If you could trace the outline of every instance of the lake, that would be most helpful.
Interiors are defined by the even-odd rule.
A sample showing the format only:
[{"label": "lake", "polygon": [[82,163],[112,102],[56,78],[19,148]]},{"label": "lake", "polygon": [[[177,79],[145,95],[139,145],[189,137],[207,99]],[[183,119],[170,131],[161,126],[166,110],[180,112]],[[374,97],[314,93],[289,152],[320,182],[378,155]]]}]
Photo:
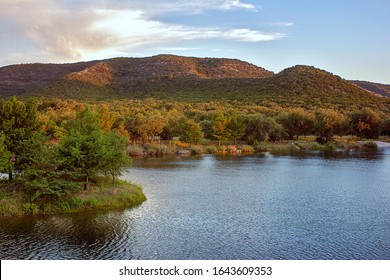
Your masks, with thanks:
[{"label": "lake", "polygon": [[122,177],[142,185],[148,200],[139,207],[118,211],[100,212],[0,220],[0,259],[170,259],[299,259],[390,259],[390,148],[368,153],[346,152],[288,155],[279,156],[268,154],[249,156],[206,156],[177,158],[146,158],[134,160],[134,166]]}]

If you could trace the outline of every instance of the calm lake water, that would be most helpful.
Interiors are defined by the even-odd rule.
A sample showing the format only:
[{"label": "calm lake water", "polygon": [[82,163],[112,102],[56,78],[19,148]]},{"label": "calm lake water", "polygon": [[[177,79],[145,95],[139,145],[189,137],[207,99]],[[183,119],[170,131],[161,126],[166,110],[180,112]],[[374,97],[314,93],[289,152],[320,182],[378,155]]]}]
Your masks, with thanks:
[{"label": "calm lake water", "polygon": [[345,153],[321,154],[301,156],[277,156],[268,154],[253,156],[227,157],[208,156],[181,158],[150,158],[135,160],[134,167],[123,176],[143,186],[148,200],[137,208],[118,211],[62,215],[40,218],[31,218],[0,220],[0,259],[255,259],[390,259],[390,149],[383,149],[378,152],[354,154]]}]

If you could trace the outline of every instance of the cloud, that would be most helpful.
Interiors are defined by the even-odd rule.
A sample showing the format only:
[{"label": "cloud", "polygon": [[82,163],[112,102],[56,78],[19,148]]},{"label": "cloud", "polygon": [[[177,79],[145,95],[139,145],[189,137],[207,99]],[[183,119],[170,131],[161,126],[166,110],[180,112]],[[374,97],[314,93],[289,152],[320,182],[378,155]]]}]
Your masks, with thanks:
[{"label": "cloud", "polygon": [[295,24],[291,22],[287,22],[281,21],[283,22],[277,22],[271,23],[271,26],[284,27],[290,27],[294,25]]},{"label": "cloud", "polygon": [[[75,61],[85,59],[102,58],[123,55],[140,47],[193,40],[205,40],[209,39],[226,40],[241,42],[258,42],[282,39],[285,35],[281,33],[268,33],[247,28],[235,29],[225,29],[217,27],[196,27],[184,24],[178,24],[166,23],[153,18],[150,13],[143,5],[150,4],[151,0],[137,1],[109,1],[112,5],[111,9],[106,8],[108,1],[67,1],[63,0],[55,1],[43,0],[39,1],[25,0],[2,0],[2,8],[0,12],[0,19],[6,20],[15,27],[15,34],[9,35],[27,39],[36,47],[35,56],[42,55],[45,61]],[[237,9],[255,10],[256,6],[237,0],[210,0],[206,1],[195,0],[191,1],[152,1],[157,5],[151,5],[161,12],[177,10],[197,10],[202,11],[212,9],[226,10]],[[14,52],[14,57],[20,57],[20,53]],[[189,50],[187,47],[175,50]],[[179,6],[174,6],[175,2]]]},{"label": "cloud", "polygon": [[2,4],[2,8],[0,12],[0,16],[10,22],[14,25],[15,34],[9,36],[15,36],[26,37],[35,45],[58,59],[73,60],[82,59],[82,50],[89,51],[97,50],[114,45],[118,39],[111,36],[103,31],[95,32],[91,29],[94,22],[100,20],[96,13],[85,10],[80,11],[64,9],[51,1],[32,1],[28,0],[22,1],[10,1],[6,0]]},{"label": "cloud", "polygon": [[101,9],[124,10],[140,10],[144,11],[144,14],[149,16],[154,15],[175,12],[192,13],[196,14],[211,10],[249,10],[256,11],[260,8],[250,3],[241,2],[243,0],[194,0],[190,1],[174,0],[151,0],[135,1],[113,0],[102,0],[98,1],[94,0],[86,0],[82,2],[78,1],[73,1],[74,5],[78,5],[81,9],[87,6],[93,6]]},{"label": "cloud", "polygon": [[203,48],[195,47],[190,47],[192,48],[188,47],[158,47],[160,48],[156,48],[156,50],[161,51],[186,51],[199,50]]},{"label": "cloud", "polygon": [[280,39],[284,37],[285,37],[285,35],[281,33],[264,33],[260,31],[253,30],[247,29],[236,29],[225,32],[225,33],[223,37],[237,41],[248,42],[253,42],[268,41]]},{"label": "cloud", "polygon": [[256,10],[256,6],[255,6],[252,4],[242,3],[241,1],[237,0],[234,0],[230,1],[225,1],[221,7],[225,9],[231,9],[240,8],[250,10]]}]

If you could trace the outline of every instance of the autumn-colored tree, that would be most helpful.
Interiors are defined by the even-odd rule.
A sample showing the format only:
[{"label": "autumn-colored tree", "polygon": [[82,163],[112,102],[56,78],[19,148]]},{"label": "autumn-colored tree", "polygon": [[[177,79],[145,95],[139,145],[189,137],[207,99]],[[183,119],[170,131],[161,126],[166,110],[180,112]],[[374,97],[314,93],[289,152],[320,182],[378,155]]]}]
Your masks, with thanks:
[{"label": "autumn-colored tree", "polygon": [[347,122],[346,118],[341,114],[334,110],[330,109],[321,109],[316,111],[315,116],[316,116],[315,127],[316,141],[320,143],[326,143],[332,140],[335,134],[340,135],[344,133]]},{"label": "autumn-colored tree", "polygon": [[105,131],[111,131],[116,120],[116,113],[115,115],[112,111],[111,113],[107,104],[102,104],[99,109],[98,113],[99,117],[99,123],[101,128]]},{"label": "autumn-colored tree", "polygon": [[302,135],[306,135],[312,132],[313,127],[314,123],[314,117],[311,113],[307,112],[301,108],[295,108],[297,109],[292,109],[285,113],[283,113],[279,116],[278,121],[282,124],[286,131],[290,140],[296,139]]},{"label": "autumn-colored tree", "polygon": [[211,121],[211,134],[212,138],[218,141],[218,145],[220,145],[221,140],[227,139],[230,136],[227,128],[229,121],[227,117],[222,113],[224,112],[219,112],[214,115],[214,116]]},{"label": "autumn-colored tree", "polygon": [[172,140],[174,136],[179,136],[181,128],[181,118],[185,118],[183,113],[176,109],[174,109],[169,111],[165,117],[166,121],[162,131],[161,136],[163,140]]},{"label": "autumn-colored tree", "polygon": [[380,127],[381,119],[379,115],[370,108],[365,108],[365,109],[352,113],[349,119],[349,123],[352,134],[356,135],[360,138],[367,138],[374,139],[379,137],[380,131]]}]

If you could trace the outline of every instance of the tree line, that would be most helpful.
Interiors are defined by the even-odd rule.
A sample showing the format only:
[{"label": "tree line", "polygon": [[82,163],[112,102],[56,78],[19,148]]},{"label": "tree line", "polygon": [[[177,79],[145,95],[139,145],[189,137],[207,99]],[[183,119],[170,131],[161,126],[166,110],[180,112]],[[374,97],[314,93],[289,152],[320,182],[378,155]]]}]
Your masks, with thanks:
[{"label": "tree line", "polygon": [[199,144],[205,139],[213,140],[218,145],[223,141],[256,145],[264,141],[296,140],[300,136],[315,135],[317,143],[325,143],[333,141],[335,135],[352,135],[361,139],[365,138],[374,139],[381,135],[390,137],[390,117],[384,114],[380,114],[368,108],[364,108],[350,112],[321,108],[310,111],[299,108],[272,110],[258,105],[245,106],[233,103],[214,102],[202,103],[174,102],[154,100],[133,100],[92,103],[88,104],[72,100],[18,101],[15,97],[8,100],[0,100],[0,171],[7,174],[13,188],[26,194],[33,200],[42,199],[55,199],[79,190],[81,182],[87,191],[90,178],[98,174],[110,175],[114,181],[131,162],[125,152],[127,144],[137,144],[142,145],[159,140],[167,140],[178,139],[184,143]]},{"label": "tree line", "polygon": [[[104,102],[87,105],[99,116],[100,126],[107,131],[114,131],[126,138],[130,144],[145,144],[159,139],[166,140],[179,139],[184,142],[198,144],[204,139],[213,140],[217,143],[222,141],[243,142],[251,145],[265,141],[273,141],[292,140],[304,135],[315,135],[320,143],[332,142],[334,135],[351,135],[360,138],[375,139],[381,135],[390,136],[390,115],[376,112],[369,108],[361,108],[350,111],[346,110],[342,111],[326,108],[320,108],[313,110],[306,110],[302,108],[284,108],[270,109],[262,106],[222,102],[195,103],[154,100],[129,100],[121,102]],[[77,112],[83,110],[87,104],[74,101],[46,101],[38,106],[40,117],[45,124],[44,131],[54,139],[60,139],[65,133],[66,123],[75,118]]]}]

